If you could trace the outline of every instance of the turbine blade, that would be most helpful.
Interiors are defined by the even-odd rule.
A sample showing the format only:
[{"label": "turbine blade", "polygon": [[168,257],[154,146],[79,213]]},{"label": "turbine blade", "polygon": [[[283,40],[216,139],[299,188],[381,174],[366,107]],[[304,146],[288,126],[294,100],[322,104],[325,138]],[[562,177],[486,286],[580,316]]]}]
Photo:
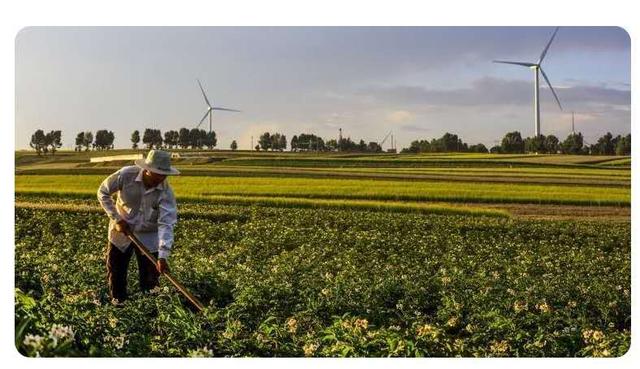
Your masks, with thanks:
[{"label": "turbine blade", "polygon": [[231,109],[219,107],[213,107],[210,109],[214,110],[218,110],[234,112],[240,112],[242,111]]},{"label": "turbine blade", "polygon": [[556,100],[561,111],[562,110],[563,110],[559,99],[548,78],[546,74],[543,70],[544,69],[540,68],[540,72],[541,72],[547,84],[550,88],[552,93]]},{"label": "turbine blade", "polygon": [[510,64],[514,65],[518,65],[528,67],[532,67],[537,65],[533,63],[519,62],[505,61],[499,60],[493,60],[494,63]]},{"label": "turbine blade", "polygon": [[207,111],[196,127],[196,129],[200,127],[200,126],[210,113],[211,110],[209,108]]},{"label": "turbine blade", "polygon": [[541,64],[546,55],[547,52],[559,29],[559,27],[556,27],[554,32],[548,43],[542,53],[539,59],[538,64]]},{"label": "turbine blade", "polygon": [[204,98],[209,108],[210,106],[211,108],[211,105],[207,97],[201,84],[199,80],[197,80],[198,83]]}]

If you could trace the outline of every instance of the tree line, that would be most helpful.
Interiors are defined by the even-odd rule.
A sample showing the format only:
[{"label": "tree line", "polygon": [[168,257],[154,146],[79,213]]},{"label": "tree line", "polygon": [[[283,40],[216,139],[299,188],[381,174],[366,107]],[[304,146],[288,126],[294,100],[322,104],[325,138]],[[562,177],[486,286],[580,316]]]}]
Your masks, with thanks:
[{"label": "tree line", "polygon": [[[580,155],[631,155],[631,134],[613,136],[609,131],[593,144],[586,143],[581,133],[570,133],[563,142],[553,135],[522,138],[521,132],[513,131],[505,134],[500,143],[488,149],[481,143],[470,145],[465,142],[456,134],[446,133],[440,138],[413,140],[407,148],[402,149],[403,153],[453,152],[496,153],[514,154],[523,153],[558,153]],[[170,130],[163,133],[158,129],[146,128],[141,137],[139,130],[133,131],[130,138],[133,149],[138,149],[141,141],[146,149],[162,148],[169,149],[213,149],[217,144],[216,133],[198,129],[182,128],[178,131]],[[362,138],[356,143],[350,137],[326,140],[313,134],[302,133],[293,136],[290,142],[290,150],[296,152],[312,151],[323,152],[336,151],[347,152],[378,153],[383,151],[381,146],[376,142],[365,142]],[[75,139],[75,151],[102,150],[110,150],[114,148],[114,132],[106,130],[97,130],[94,135],[91,131],[78,132]],[[54,154],[62,145],[62,135],[60,130],[54,130],[47,133],[38,128],[31,136],[30,146],[40,155],[49,153]],[[285,134],[265,132],[259,137],[258,144],[253,148],[257,151],[283,151],[287,149],[287,139]],[[229,147],[233,150],[237,150],[237,143],[234,139]]]},{"label": "tree line", "polygon": [[461,140],[456,134],[446,133],[440,138],[430,140],[413,140],[408,148],[404,148],[402,152],[416,153],[431,152],[466,152],[508,154],[528,153],[553,154],[557,153],[579,155],[631,155],[631,134],[625,136],[619,135],[615,137],[609,132],[599,138],[595,144],[586,144],[581,133],[571,133],[561,142],[555,135],[527,137],[523,139],[519,131],[506,133],[500,143],[488,149],[483,144],[469,145]]},{"label": "tree line", "polygon": [[[374,152],[372,153],[382,152],[381,146],[375,142],[369,142],[368,144],[362,139],[357,143],[351,140],[351,138],[333,139],[326,140],[321,137],[311,134],[302,133],[298,135],[294,135],[290,142],[290,150],[294,152],[305,152],[309,151],[320,152],[336,151],[353,152]],[[279,133],[264,132],[259,138],[257,145],[253,148],[257,151],[283,151],[287,149],[287,140],[286,135]]]},{"label": "tree line", "polygon": [[113,144],[115,137],[114,133],[112,131],[102,130],[97,130],[95,136],[95,140],[93,133],[89,131],[83,132],[79,132],[76,136],[75,141],[75,145],[74,150],[77,151],[87,151],[91,149],[98,150],[110,150],[114,148],[114,144]]},{"label": "tree line", "polygon": [[403,148],[401,152],[417,153],[426,152],[468,152],[487,153],[488,151],[485,145],[481,144],[469,145],[456,135],[446,132],[441,138],[429,140],[413,140],[408,148]]},{"label": "tree line", "polygon": [[213,149],[217,144],[217,139],[215,131],[207,132],[202,129],[194,129],[182,128],[178,131],[172,130],[166,131],[163,136],[161,131],[157,129],[152,129],[146,128],[141,139],[139,130],[135,130],[131,135],[130,139],[133,149],[137,149],[141,140],[146,149],[162,148],[171,149],[204,149],[202,148]]},{"label": "tree line", "polygon": [[39,129],[32,134],[30,142],[30,147],[37,151],[37,155],[46,154],[50,152],[55,155],[55,151],[63,145],[61,139],[62,135],[60,130],[54,130],[49,132],[45,134],[43,130]]},{"label": "tree line", "polygon": [[614,136],[609,132],[598,139],[596,143],[592,144],[586,144],[581,133],[570,133],[561,143],[557,137],[553,135],[522,138],[521,134],[517,131],[506,133],[500,144],[491,148],[490,152],[495,153],[557,153],[579,155],[631,155],[631,134],[624,136],[620,135]]}]

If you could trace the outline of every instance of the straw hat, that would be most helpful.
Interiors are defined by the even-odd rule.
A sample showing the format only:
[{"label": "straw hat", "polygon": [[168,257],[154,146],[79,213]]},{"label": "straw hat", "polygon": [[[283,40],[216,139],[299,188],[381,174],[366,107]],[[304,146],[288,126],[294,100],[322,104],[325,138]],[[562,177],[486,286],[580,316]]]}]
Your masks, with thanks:
[{"label": "straw hat", "polygon": [[138,159],[134,161],[136,165],[142,168],[158,174],[165,175],[177,175],[181,173],[176,169],[170,165],[171,157],[170,153],[166,151],[158,150],[150,150],[146,158],[147,159]]}]

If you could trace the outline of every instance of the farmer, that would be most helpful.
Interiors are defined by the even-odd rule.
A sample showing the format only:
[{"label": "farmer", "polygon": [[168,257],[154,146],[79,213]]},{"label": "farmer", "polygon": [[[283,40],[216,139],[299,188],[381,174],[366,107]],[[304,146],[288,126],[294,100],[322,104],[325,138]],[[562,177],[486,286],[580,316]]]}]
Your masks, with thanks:
[{"label": "farmer", "polygon": [[[165,179],[168,175],[176,175],[180,172],[170,165],[170,152],[158,150],[151,150],[145,159],[137,159],[134,166],[125,166],[105,179],[98,189],[97,197],[110,220],[108,232],[108,244],[106,254],[107,274],[110,298],[114,305],[121,306],[127,297],[127,270],[131,255],[135,252],[139,270],[139,282],[141,290],[145,292],[159,285],[158,280],[160,274],[168,270],[167,260],[173,243],[173,228],[177,220],[177,209],[176,202],[172,189]],[[131,242],[127,235],[131,231],[158,260],[156,265],[144,256]],[[116,202],[111,196],[117,192]]]}]

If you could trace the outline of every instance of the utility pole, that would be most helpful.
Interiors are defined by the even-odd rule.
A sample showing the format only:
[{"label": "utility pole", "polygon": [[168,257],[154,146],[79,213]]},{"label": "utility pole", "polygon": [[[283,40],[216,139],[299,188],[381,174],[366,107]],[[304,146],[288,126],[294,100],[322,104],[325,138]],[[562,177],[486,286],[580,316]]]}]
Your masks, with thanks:
[{"label": "utility pole", "polygon": [[572,111],[572,134],[575,134],[575,128],[574,124],[575,122],[574,113],[576,112]]},{"label": "utility pole", "polygon": [[341,151],[342,134],[342,128],[339,128],[339,132],[338,147],[338,151]]}]

